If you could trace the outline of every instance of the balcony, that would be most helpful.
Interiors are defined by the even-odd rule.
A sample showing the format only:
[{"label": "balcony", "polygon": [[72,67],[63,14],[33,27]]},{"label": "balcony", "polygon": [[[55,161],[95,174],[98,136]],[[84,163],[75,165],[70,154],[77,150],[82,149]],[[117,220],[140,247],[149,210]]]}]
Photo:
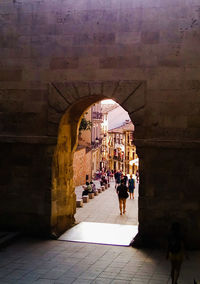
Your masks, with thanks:
[{"label": "balcony", "polygon": [[122,158],[118,156],[113,156],[113,159],[118,161],[123,162],[123,158]]},{"label": "balcony", "polygon": [[103,114],[100,112],[92,112],[92,119],[95,120],[103,120]]},{"label": "balcony", "polygon": [[91,142],[91,145],[92,149],[95,149],[101,146],[102,144],[102,140],[100,137],[99,139],[95,139],[97,140]]}]

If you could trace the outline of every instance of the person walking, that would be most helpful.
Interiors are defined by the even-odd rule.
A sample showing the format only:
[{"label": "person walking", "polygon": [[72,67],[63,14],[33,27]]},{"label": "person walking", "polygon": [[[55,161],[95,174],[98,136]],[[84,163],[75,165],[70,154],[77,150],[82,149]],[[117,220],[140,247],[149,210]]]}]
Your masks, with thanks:
[{"label": "person walking", "polygon": [[117,171],[115,174],[115,188],[116,188],[120,185],[121,179],[121,175],[120,171]]},{"label": "person walking", "polygon": [[109,169],[108,169],[106,173],[107,175],[108,184],[110,181],[110,173],[111,173]]},{"label": "person walking", "polygon": [[184,256],[184,255],[188,258],[187,254],[185,252],[185,246],[183,236],[181,232],[181,228],[179,223],[173,223],[168,237],[168,245],[167,254],[166,258],[170,260],[171,264],[171,274],[172,284],[177,284],[177,283],[179,276],[182,263]]},{"label": "person walking", "polygon": [[125,173],[124,177],[123,175],[124,183],[126,185],[127,185],[128,177],[126,173]]},{"label": "person walking", "polygon": [[124,180],[121,180],[121,184],[118,186],[116,191],[118,195],[119,204],[120,214],[121,215],[122,215],[122,211],[124,215],[126,211],[126,200],[128,197],[128,189],[126,185],[124,184]]},{"label": "person walking", "polygon": [[128,181],[128,187],[130,195],[130,200],[132,195],[132,199],[134,199],[134,193],[135,185],[135,181],[132,176],[133,175],[130,175],[130,179]]}]

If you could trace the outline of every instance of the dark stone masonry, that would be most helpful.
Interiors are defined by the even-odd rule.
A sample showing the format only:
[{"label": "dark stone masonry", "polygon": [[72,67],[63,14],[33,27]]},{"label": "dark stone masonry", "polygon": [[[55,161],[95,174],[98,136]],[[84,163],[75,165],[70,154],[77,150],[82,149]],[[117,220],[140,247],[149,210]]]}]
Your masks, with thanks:
[{"label": "dark stone masonry", "polygon": [[128,112],[135,126],[135,142],[140,161],[139,218],[139,239],[147,243],[153,241],[162,245],[171,222],[178,221],[183,225],[191,247],[199,248],[200,230],[200,109],[200,58],[199,54],[200,36],[200,1],[190,0],[172,0],[162,1],[152,0],[80,1],[46,0],[42,1],[28,0],[13,1],[5,0],[0,3],[0,93],[0,141],[1,145],[0,158],[0,228],[5,229],[16,229],[35,234],[49,235],[53,233],[59,235],[74,223],[74,216],[76,208],[73,181],[73,153],[76,147],[78,122],[82,114],[90,105],[104,98],[112,98]]}]

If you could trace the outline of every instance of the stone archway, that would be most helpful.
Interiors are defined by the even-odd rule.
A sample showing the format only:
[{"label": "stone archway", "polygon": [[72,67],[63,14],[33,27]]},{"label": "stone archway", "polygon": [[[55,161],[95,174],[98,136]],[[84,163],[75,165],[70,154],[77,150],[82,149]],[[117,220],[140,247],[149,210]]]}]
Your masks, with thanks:
[{"label": "stone archway", "polygon": [[78,130],[81,117],[84,111],[92,104],[103,99],[108,98],[115,100],[118,103],[126,110],[137,128],[136,139],[142,139],[145,103],[145,92],[146,86],[144,81],[116,81],[96,82],[92,81],[84,82],[76,82],[54,83],[49,84],[48,109],[48,134],[54,136],[58,136],[57,145],[54,152],[52,168],[52,184],[51,207],[51,231],[58,235],[64,231],[74,223],[74,216],[76,208],[74,188],[73,185],[73,153],[77,144]]}]

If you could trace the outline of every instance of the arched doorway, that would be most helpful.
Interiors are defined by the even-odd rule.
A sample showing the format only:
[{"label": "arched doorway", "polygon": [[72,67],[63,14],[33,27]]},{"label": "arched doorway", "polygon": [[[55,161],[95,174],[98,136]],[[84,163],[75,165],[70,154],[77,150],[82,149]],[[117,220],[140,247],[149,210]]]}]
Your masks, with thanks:
[{"label": "arched doorway", "polygon": [[[110,98],[114,100],[118,103],[128,112],[131,119],[136,126],[137,131],[135,132],[136,142],[138,138],[142,138],[142,133],[145,102],[145,82],[135,81],[116,81],[98,82],[91,81],[87,82],[79,82],[51,83],[49,90],[49,103],[48,114],[49,134],[58,136],[56,148],[54,152],[52,168],[51,223],[51,231],[59,235],[74,224],[74,216],[76,209],[75,196],[73,184],[73,153],[76,147],[78,134],[78,129],[81,117],[84,112],[88,107],[96,102],[106,98]],[[57,128],[59,128],[58,135],[57,133]]]}]

